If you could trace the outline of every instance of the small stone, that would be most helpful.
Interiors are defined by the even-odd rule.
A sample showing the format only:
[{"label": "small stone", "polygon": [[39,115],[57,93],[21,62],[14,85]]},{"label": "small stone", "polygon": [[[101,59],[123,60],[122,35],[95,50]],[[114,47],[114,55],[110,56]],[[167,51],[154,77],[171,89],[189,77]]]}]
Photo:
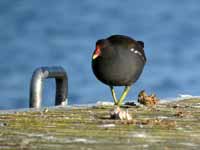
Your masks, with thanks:
[{"label": "small stone", "polygon": [[125,105],[131,106],[135,106],[137,105],[133,102],[126,102]]},{"label": "small stone", "polygon": [[0,122],[0,127],[4,127],[8,125],[8,124],[4,122]]},{"label": "small stone", "polygon": [[46,113],[48,112],[48,108],[44,108],[43,112]]}]

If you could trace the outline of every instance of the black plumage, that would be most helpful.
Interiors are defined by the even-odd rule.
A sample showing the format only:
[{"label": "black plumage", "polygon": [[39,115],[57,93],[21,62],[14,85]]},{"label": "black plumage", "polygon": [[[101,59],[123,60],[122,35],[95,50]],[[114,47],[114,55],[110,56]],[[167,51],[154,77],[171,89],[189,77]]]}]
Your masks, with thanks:
[{"label": "black plumage", "polygon": [[96,43],[96,48],[93,54],[92,64],[92,68],[94,73],[97,78],[97,79],[113,88],[113,86],[128,86],[130,87],[133,83],[137,81],[141,74],[143,70],[144,66],[146,62],[146,58],[144,50],[144,43],[141,41],[137,41],[127,36],[121,35],[113,35],[105,39],[98,40]]}]

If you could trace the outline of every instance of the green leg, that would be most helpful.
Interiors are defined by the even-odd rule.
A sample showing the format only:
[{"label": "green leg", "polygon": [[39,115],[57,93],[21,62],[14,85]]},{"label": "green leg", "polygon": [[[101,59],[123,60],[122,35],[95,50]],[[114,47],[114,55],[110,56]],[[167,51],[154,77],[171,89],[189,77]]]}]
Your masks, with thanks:
[{"label": "green leg", "polygon": [[119,104],[118,103],[118,99],[117,101],[116,95],[114,89],[114,87],[112,86],[110,86],[111,91],[112,95],[112,96],[114,100],[115,105]]},{"label": "green leg", "polygon": [[123,102],[129,91],[131,86],[125,86],[124,90],[118,102],[117,103],[118,107],[119,105],[120,107]]}]

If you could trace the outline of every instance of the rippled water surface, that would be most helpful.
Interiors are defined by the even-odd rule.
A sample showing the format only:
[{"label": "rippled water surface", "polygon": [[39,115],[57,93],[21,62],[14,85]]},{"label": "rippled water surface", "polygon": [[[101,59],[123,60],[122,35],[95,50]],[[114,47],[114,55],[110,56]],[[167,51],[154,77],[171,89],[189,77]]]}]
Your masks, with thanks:
[{"label": "rippled water surface", "polygon": [[[143,40],[145,44],[145,49],[148,61],[144,71],[137,83],[133,85],[132,89],[128,96],[128,99],[135,99],[139,91],[144,89],[149,93],[154,92],[160,97],[176,97],[179,93],[199,95],[200,83],[200,73],[199,69],[200,57],[200,1],[196,0],[191,1],[187,0],[170,0],[166,1],[154,0],[147,1],[143,0],[132,1],[108,0],[97,1],[91,0],[78,1],[72,0],[67,1],[63,0],[56,1],[50,0],[5,0],[0,1],[0,70],[0,109],[6,109],[23,108],[28,107],[29,91],[30,78],[34,69],[40,66],[54,66],[59,65],[64,67],[67,71],[69,78],[69,104],[81,104],[94,103],[99,100],[108,100],[113,101],[108,87],[97,81],[91,70],[91,55],[95,47],[96,40],[114,34],[123,34],[131,36],[138,40]],[[43,105],[48,106],[54,104],[54,89],[55,84],[53,80],[47,80],[44,85]]]}]

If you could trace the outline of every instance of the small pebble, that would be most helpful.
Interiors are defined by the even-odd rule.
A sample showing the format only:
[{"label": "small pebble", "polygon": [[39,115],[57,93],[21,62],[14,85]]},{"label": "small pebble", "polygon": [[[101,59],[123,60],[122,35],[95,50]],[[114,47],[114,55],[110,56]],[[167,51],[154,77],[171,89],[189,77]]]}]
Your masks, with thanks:
[{"label": "small pebble", "polygon": [[4,127],[8,125],[8,124],[4,122],[0,122],[0,127]]}]

